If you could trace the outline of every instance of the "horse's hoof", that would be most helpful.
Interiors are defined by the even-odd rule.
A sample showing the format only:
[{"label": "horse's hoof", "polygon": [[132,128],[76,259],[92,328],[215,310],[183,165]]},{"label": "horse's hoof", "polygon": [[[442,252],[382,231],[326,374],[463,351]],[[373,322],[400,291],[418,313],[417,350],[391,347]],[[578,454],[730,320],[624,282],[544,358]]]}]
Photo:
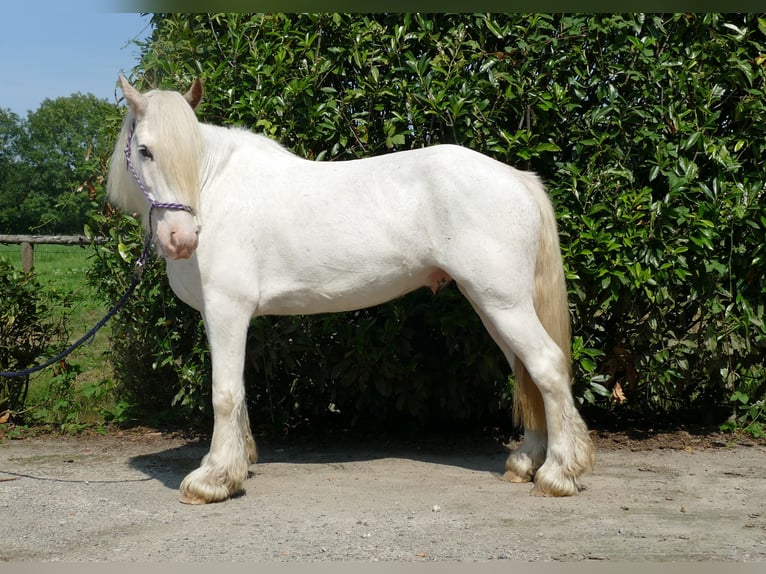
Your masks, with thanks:
[{"label": "horse's hoof", "polygon": [[513,483],[526,483],[530,482],[530,478],[526,478],[521,476],[512,470],[508,469],[510,470],[506,470],[502,477],[502,479],[508,482]]},{"label": "horse's hoof", "polygon": [[192,496],[188,494],[182,493],[179,498],[179,502],[183,504],[192,505],[201,505],[209,503],[200,497]]},{"label": "horse's hoof", "polygon": [[579,492],[580,488],[575,484],[564,487],[559,486],[554,489],[535,483],[530,495],[544,497],[563,497],[574,496]]},{"label": "horse's hoof", "polygon": [[517,483],[524,483],[531,482],[538,468],[543,464],[544,456],[536,456],[532,457],[521,449],[517,449],[510,454],[505,463],[505,473],[502,478],[508,482]]},{"label": "horse's hoof", "polygon": [[546,463],[536,473],[534,479],[534,487],[531,493],[536,496],[557,497],[573,496],[577,494],[581,489],[576,477],[567,475],[559,468]]},{"label": "horse's hoof", "polygon": [[215,468],[208,465],[203,465],[186,476],[180,486],[180,502],[187,504],[205,504],[223,501],[229,498],[240,489],[242,483],[246,477],[247,469],[243,464],[244,476],[238,480]]},{"label": "horse's hoof", "polygon": [[187,487],[181,489],[179,500],[179,503],[191,505],[201,505],[225,501],[226,500],[231,497],[231,495],[228,490],[223,487],[219,487],[214,489],[208,489],[205,493],[195,492],[191,489]]}]

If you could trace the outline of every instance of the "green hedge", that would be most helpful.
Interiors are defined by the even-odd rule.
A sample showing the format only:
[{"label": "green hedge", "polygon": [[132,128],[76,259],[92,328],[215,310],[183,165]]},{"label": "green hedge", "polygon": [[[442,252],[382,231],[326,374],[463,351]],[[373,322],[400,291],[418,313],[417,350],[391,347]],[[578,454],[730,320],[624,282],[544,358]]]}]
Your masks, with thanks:
[{"label": "green hedge", "polygon": [[[209,123],[242,125],[270,135],[300,155],[321,160],[342,160],[446,142],[464,145],[516,166],[537,171],[546,181],[559,217],[574,329],[575,392],[590,417],[620,415],[721,424],[727,417],[757,433],[766,387],[764,368],[765,235],[763,155],[766,147],[766,19],[761,15],[676,14],[672,15],[341,15],[158,14],[136,75],[138,86],[183,89],[198,75],[208,88],[199,115]],[[248,342],[247,391],[259,409],[255,417],[284,425],[320,417],[346,424],[410,420],[479,422],[506,417],[511,393],[505,364],[470,309],[453,290],[434,298],[424,291],[370,310],[334,316],[256,319]],[[207,360],[198,319],[173,300],[160,271],[137,317],[146,325],[172,325],[172,329],[141,339],[139,363],[152,366],[154,376],[169,383],[174,397],[198,408],[207,402]],[[122,355],[131,350],[120,324]]]}]

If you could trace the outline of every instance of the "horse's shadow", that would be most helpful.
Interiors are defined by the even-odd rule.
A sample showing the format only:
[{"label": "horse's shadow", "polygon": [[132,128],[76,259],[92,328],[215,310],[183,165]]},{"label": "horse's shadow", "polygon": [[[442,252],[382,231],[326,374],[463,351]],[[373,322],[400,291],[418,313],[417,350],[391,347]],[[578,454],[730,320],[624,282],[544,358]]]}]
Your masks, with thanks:
[{"label": "horse's shadow", "polygon": [[[305,464],[339,464],[369,461],[387,458],[397,458],[438,465],[446,465],[500,476],[509,450],[500,440],[487,437],[461,437],[438,435],[430,435],[426,437],[402,437],[378,439],[351,437],[315,438],[307,440],[258,440],[258,466],[276,463]],[[134,456],[129,459],[130,466],[172,489],[178,489],[183,478],[198,466],[209,447],[209,439],[191,440],[183,445],[152,453]],[[251,467],[251,475],[255,467]]]}]

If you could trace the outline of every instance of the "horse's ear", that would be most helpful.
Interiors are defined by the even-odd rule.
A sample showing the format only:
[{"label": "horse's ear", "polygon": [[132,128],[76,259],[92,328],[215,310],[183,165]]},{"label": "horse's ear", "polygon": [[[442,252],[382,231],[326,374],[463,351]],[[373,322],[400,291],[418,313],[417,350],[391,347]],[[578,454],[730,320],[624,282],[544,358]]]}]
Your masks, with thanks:
[{"label": "horse's ear", "polygon": [[183,96],[193,109],[197,108],[201,101],[203,96],[203,88],[201,80],[199,78],[195,78],[194,82],[188,91]]},{"label": "horse's ear", "polygon": [[119,75],[119,80],[121,88],[131,110],[137,115],[143,114],[147,106],[147,101],[145,97],[133,87],[123,75]]}]

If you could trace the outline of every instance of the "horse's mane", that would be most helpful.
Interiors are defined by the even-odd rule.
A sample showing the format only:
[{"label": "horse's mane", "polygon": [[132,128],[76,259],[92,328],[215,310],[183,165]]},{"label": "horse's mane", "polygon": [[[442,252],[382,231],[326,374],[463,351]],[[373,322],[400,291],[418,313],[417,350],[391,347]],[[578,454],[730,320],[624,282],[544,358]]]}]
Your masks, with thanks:
[{"label": "horse's mane", "polygon": [[[151,126],[153,152],[158,161],[162,161],[163,171],[178,197],[172,198],[156,198],[162,201],[172,201],[188,205],[198,213],[200,184],[200,169],[203,147],[199,125],[193,110],[182,96],[175,92],[155,90],[145,93],[148,103],[140,124]],[[126,114],[111,158],[107,186],[109,200],[125,211],[147,214],[148,204],[127,169],[124,151],[129,131],[137,116],[129,109]]]},{"label": "horse's mane", "polygon": [[135,117],[132,112],[128,111],[123,120],[122,127],[110,159],[106,188],[109,201],[128,213],[145,212],[145,201],[132,178],[128,174],[124,152],[130,127]]}]

